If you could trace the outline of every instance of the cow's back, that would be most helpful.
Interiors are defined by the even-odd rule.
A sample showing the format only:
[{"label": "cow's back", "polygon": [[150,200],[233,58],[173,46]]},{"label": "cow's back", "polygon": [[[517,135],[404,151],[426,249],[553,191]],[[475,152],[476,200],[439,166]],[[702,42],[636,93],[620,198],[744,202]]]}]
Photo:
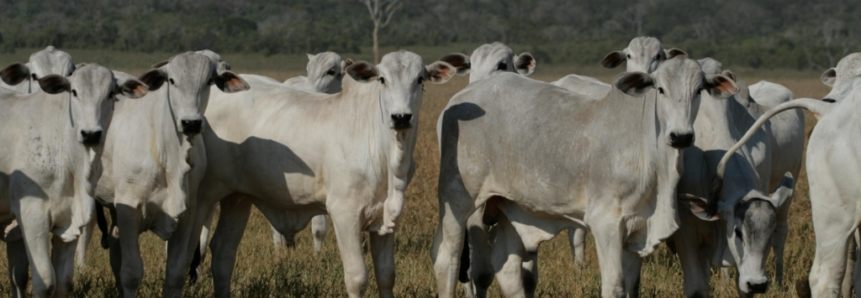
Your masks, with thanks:
[{"label": "cow's back", "polygon": [[605,96],[610,92],[611,86],[594,78],[590,77],[573,74],[569,74],[559,80],[552,82],[551,84],[582,94],[590,98],[601,98]]}]

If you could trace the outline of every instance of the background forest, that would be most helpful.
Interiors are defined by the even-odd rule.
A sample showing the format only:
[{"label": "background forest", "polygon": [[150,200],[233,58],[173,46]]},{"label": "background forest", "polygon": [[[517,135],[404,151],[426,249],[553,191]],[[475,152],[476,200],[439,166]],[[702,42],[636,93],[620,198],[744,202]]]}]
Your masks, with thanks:
[{"label": "background forest", "polygon": [[[730,65],[760,68],[820,69],[833,65],[846,54],[858,50],[861,37],[861,2],[848,0],[700,0],[441,0],[433,1],[405,0],[388,26],[380,30],[380,44],[389,47],[450,47],[460,44],[476,44],[499,41],[528,50],[544,63],[594,64],[606,52],[619,49],[635,36],[646,35],[658,37],[668,47],[680,47],[695,57],[711,56]],[[330,50],[342,53],[357,53],[371,45],[372,22],[364,4],[356,0],[30,0],[0,0],[0,52],[10,52],[18,48],[42,48],[49,44],[65,49],[99,49],[144,52],[173,52],[207,48],[223,53],[297,54]]]}]

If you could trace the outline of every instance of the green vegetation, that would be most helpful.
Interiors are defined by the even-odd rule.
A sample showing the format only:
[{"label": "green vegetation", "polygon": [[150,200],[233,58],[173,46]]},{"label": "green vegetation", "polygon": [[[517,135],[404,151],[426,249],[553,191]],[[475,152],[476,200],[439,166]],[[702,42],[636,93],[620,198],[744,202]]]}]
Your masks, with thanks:
[{"label": "green vegetation", "polygon": [[[609,51],[622,49],[632,37],[642,35],[658,36],[668,47],[680,47],[695,57],[712,56],[728,65],[761,68],[819,69],[833,65],[843,56],[858,49],[861,20],[855,17],[861,12],[861,3],[849,0],[802,1],[798,0],[725,0],[703,1],[675,0],[494,0],[441,0],[437,1],[405,1],[403,8],[396,13],[390,25],[380,31],[380,45],[393,48],[442,47],[498,41],[529,51],[543,63],[572,63],[580,65],[592,65]],[[364,4],[355,0],[237,0],[233,1],[197,0],[168,1],[164,0],[44,0],[18,1],[0,0],[0,14],[4,24],[0,30],[0,52],[13,52],[21,48],[41,48],[50,44],[63,49],[88,49],[171,53],[208,48],[221,53],[300,54],[330,50],[346,54],[367,53],[371,42],[372,21]]]}]

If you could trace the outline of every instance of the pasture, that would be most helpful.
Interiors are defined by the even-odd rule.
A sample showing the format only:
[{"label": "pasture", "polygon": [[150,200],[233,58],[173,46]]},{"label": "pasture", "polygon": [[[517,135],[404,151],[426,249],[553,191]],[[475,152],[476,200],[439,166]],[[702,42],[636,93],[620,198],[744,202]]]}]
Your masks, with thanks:
[{"label": "pasture", "polygon": [[[417,172],[408,189],[406,204],[396,236],[396,277],[395,294],[404,297],[429,297],[437,294],[430,251],[438,219],[437,188],[439,157],[436,129],[437,118],[449,99],[469,83],[466,77],[457,77],[444,85],[427,84],[420,115],[419,136],[415,153]],[[277,248],[272,245],[270,228],[261,214],[255,210],[239,249],[233,282],[233,297],[346,297],[343,270],[333,231],[329,232],[322,253],[314,255],[311,234],[306,231],[297,234],[297,245],[292,249]],[[582,269],[575,268],[565,234],[545,243],[540,251],[538,295],[546,297],[600,297],[600,276],[594,244],[591,237],[587,237],[586,264]],[[803,297],[815,248],[806,175],[803,169],[795,188],[786,253],[785,283],[781,288],[772,283],[765,297]],[[641,292],[642,297],[683,297],[682,273],[677,257],[662,245],[657,251],[645,260],[642,271]],[[111,297],[116,295],[107,251],[98,245],[101,234],[96,231],[89,249],[87,264],[75,277],[75,297]],[[820,71],[733,69],[731,61],[722,61],[742,80],[750,84],[766,80],[787,86],[798,97],[820,98],[830,90],[819,81]],[[221,57],[233,66],[233,72],[267,75],[280,81],[305,73],[306,55],[227,55]],[[140,75],[152,64],[167,59],[171,53],[131,53],[84,50],[67,50],[77,62],[96,62],[110,68]],[[161,296],[166,254],[165,244],[152,233],[144,233],[141,242],[146,274],[139,293],[140,298]],[[622,68],[610,70],[601,68],[597,62],[601,57],[596,57],[594,66],[585,67],[546,64],[540,61],[532,78],[552,82],[567,73],[590,75],[608,83]],[[208,254],[201,268],[201,277],[197,284],[186,287],[185,297],[212,297],[213,284],[209,271],[211,259]],[[428,64],[452,51],[470,53],[476,45],[463,45],[452,48],[408,48],[421,55]],[[717,269],[713,269],[712,285],[714,297],[737,297],[735,285],[724,280]],[[16,54],[0,54],[0,65],[25,60],[34,49],[19,49]],[[0,275],[0,296],[9,295],[8,273],[4,270]],[[378,296],[371,270],[368,297]],[[354,60],[371,60],[369,55],[341,54]],[[815,121],[810,114],[806,114],[808,136]],[[498,289],[495,284],[490,293],[490,297],[500,297]],[[769,259],[768,268],[773,279],[773,262]],[[7,259],[0,257],[0,267],[5,268]],[[371,268],[370,255],[366,255],[366,264]],[[391,52],[391,48],[382,48],[381,53]]]}]

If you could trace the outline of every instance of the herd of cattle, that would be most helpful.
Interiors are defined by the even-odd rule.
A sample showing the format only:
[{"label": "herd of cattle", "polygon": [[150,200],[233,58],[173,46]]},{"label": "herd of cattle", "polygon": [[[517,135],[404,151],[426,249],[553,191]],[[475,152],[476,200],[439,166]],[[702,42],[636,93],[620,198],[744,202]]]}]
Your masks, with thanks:
[{"label": "herd of cattle", "polygon": [[[95,226],[100,226],[119,294],[134,298],[144,276],[138,236],[150,230],[168,243],[163,297],[180,297],[187,280],[196,281],[199,261],[211,248],[215,296],[228,298],[236,253],[254,205],[271,223],[275,245],[293,245],[294,235],[311,223],[317,252],[328,230],[326,213],[332,218],[350,297],[363,296],[369,280],[363,257],[362,233],[368,231],[379,295],[391,298],[395,279],[394,240],[409,183],[416,167],[412,157],[425,82],[444,83],[455,75],[469,75],[470,84],[451,99],[437,122],[440,155],[438,228],[431,252],[440,297],[454,297],[459,279],[469,297],[483,297],[495,277],[506,297],[535,296],[539,245],[567,229],[575,261],[582,263],[585,232],[590,230],[596,241],[604,297],[638,297],[641,261],[663,241],[678,254],[684,273],[684,294],[689,297],[709,297],[710,266],[737,267],[737,294],[745,297],[767,292],[766,258],[774,249],[776,282],[781,284],[789,207],[804,153],[804,107],[820,118],[806,152],[817,251],[809,279],[813,297],[836,297],[849,290],[841,288],[847,265],[847,248],[861,220],[861,169],[861,146],[851,132],[861,131],[861,118],[852,115],[861,103],[861,54],[851,54],[820,77],[833,90],[822,100],[796,99],[787,87],[763,81],[748,87],[713,59],[692,60],[679,49],[664,49],[656,38],[637,37],[623,50],[608,54],[600,63],[611,68],[628,64],[611,84],[572,74],[550,84],[528,78],[538,64],[528,52],[518,55],[502,43],[484,44],[470,55],[452,54],[426,65],[418,55],[404,51],[389,53],[377,65],[343,59],[332,51],[309,56],[308,75],[281,82],[259,75],[236,75],[218,54],[208,50],[179,54],[137,77],[93,64],[73,64],[71,55],[51,47],[33,54],[27,64],[15,63],[0,71],[0,126],[0,217],[14,297],[24,296],[31,277],[35,297],[70,296],[75,268],[81,266]],[[210,231],[216,206],[220,208],[218,229]],[[109,228],[102,208],[108,208],[112,220]]]}]

